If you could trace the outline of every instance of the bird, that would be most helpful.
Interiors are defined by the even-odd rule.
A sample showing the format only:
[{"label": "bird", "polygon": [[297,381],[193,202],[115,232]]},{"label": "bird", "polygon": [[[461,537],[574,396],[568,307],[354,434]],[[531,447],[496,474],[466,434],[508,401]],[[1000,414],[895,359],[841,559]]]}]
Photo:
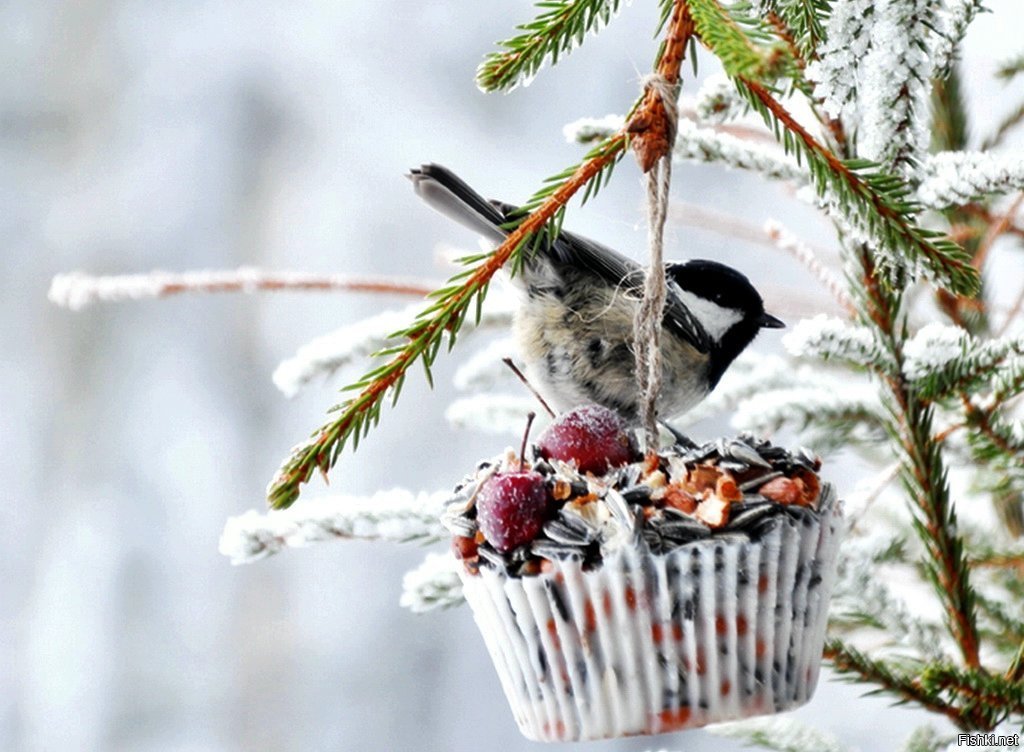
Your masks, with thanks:
[{"label": "bird", "polygon": [[[642,295],[645,267],[604,245],[565,230],[527,255],[511,280],[522,294],[512,322],[528,381],[561,413],[582,404],[601,404],[634,423],[641,421],[643,408],[636,382],[633,337],[634,314]],[[678,417],[696,406],[712,391],[735,358],[755,339],[761,329],[782,328],[785,323],[765,311],[762,298],[744,274],[717,261],[697,259],[665,264],[667,291],[661,338],[663,377],[656,408],[660,420]],[[484,198],[447,167],[429,163],[409,171],[415,192],[431,208],[477,233],[495,246],[508,237],[510,223],[523,216],[518,206]]]}]

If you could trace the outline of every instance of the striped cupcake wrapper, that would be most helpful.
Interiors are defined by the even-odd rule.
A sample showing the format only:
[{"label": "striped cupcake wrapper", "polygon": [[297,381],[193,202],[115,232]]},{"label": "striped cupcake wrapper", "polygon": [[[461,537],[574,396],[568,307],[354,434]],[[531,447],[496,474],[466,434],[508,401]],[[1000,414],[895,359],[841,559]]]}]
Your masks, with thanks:
[{"label": "striped cupcake wrapper", "polygon": [[709,538],[657,555],[630,549],[607,558],[599,568],[585,572],[578,558],[553,561],[553,569],[538,576],[512,578],[484,566],[477,575],[462,574],[464,589],[521,732],[536,741],[589,740],[666,732],[792,708],[809,700],[817,683],[843,515],[832,486],[825,485],[818,514],[780,515],[777,524],[756,542]]}]

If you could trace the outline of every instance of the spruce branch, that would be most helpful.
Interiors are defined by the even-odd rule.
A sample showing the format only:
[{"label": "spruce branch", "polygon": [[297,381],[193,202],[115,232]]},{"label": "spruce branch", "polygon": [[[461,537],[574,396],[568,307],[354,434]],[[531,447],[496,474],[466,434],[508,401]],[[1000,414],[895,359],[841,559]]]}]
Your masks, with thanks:
[{"label": "spruce branch", "polygon": [[847,752],[848,748],[836,737],[788,717],[767,716],[708,726],[707,731],[713,735],[742,740],[748,746],[755,746],[776,752]]},{"label": "spruce branch", "polygon": [[937,77],[941,79],[949,75],[956,61],[956,53],[971,24],[979,13],[988,11],[983,4],[983,0],[948,0],[944,14],[942,30],[932,52]]},{"label": "spruce branch", "polygon": [[352,277],[344,275],[329,275],[290,271],[274,272],[251,267],[243,267],[235,270],[201,270],[178,273],[155,271],[145,274],[93,276],[79,272],[58,275],[53,278],[48,295],[52,303],[77,311],[97,302],[110,302],[167,297],[184,293],[198,293],[278,291],[338,291],[383,293],[424,298],[434,288],[421,281],[387,277]]},{"label": "spruce branch", "polygon": [[874,660],[855,648],[839,639],[828,638],[824,648],[824,657],[831,662],[834,671],[845,677],[878,685],[881,691],[891,694],[901,702],[914,702],[931,711],[942,714],[958,727],[965,730],[980,730],[989,731],[997,725],[971,707],[959,707],[943,695],[944,691],[933,682],[928,686],[924,685],[919,674],[896,667],[893,663]]},{"label": "spruce branch", "polygon": [[758,80],[777,77],[788,60],[788,51],[783,43],[776,41],[770,32],[752,12],[749,5],[739,2],[727,4],[718,0],[688,0],[697,34],[703,44],[716,55],[729,77],[742,76]]},{"label": "spruce branch", "polygon": [[529,82],[548,61],[553,64],[580,45],[589,32],[596,32],[608,24],[619,8],[620,0],[542,0],[535,5],[541,11],[535,19],[516,27],[524,33],[498,44],[504,49],[489,54],[477,70],[476,82],[483,91],[509,90],[520,84]]},{"label": "spruce branch", "polygon": [[798,52],[798,58],[807,61],[817,58],[817,51],[825,36],[824,25],[831,12],[830,0],[770,0],[762,3],[762,9],[767,11],[767,18],[777,31],[782,27],[786,29],[785,34],[779,34],[785,39],[789,39]]},{"label": "spruce branch", "polygon": [[973,394],[992,387],[994,371],[1013,370],[1019,357],[1024,356],[1024,341],[1014,338],[1004,338],[980,341],[961,328],[935,322],[925,326],[904,344],[904,375],[914,386],[920,398],[929,401],[936,401]]},{"label": "spruce branch", "polygon": [[378,421],[385,396],[391,394],[393,403],[397,400],[409,368],[418,361],[423,364],[429,382],[432,378],[430,369],[447,334],[450,349],[474,302],[478,317],[489,285],[497,271],[511,261],[513,273],[523,253],[530,251],[558,230],[567,203],[579,190],[586,188],[584,200],[598,190],[624,151],[628,138],[621,132],[595,147],[581,164],[554,177],[524,205],[522,218],[504,241],[492,252],[466,259],[468,268],[454,276],[446,286],[432,293],[434,301],[421,312],[414,323],[395,335],[407,341],[378,353],[392,359],[370,371],[346,390],[359,393],[335,408],[336,416],[315,432],[310,439],[294,448],[268,486],[267,498],[273,508],[287,508],[298,497],[300,485],[308,481],[316,469],[325,474],[333,465],[348,440],[352,439],[354,448]]},{"label": "spruce branch", "polygon": [[861,368],[887,375],[898,374],[895,362],[885,345],[868,326],[851,324],[837,318],[820,314],[812,318],[799,321],[792,330],[783,337],[783,345],[792,356],[800,358],[813,358],[828,361],[836,360]]},{"label": "spruce branch", "polygon": [[[395,343],[394,333],[414,318],[422,306],[418,304],[398,310],[388,310],[318,337],[299,347],[295,354],[281,362],[273,373],[273,382],[286,397],[293,397],[314,381],[331,377],[338,371]],[[500,296],[490,295],[475,328],[506,329],[511,325],[512,313],[511,300],[495,301]]]},{"label": "spruce branch", "polygon": [[454,607],[464,603],[461,582],[458,575],[458,569],[463,565],[450,555],[431,552],[419,566],[405,574],[402,585],[403,589],[399,604],[415,613],[425,613]]},{"label": "spruce branch", "polygon": [[1007,81],[1009,81],[1024,72],[1024,52],[1022,52],[1000,63],[996,71],[996,76]]},{"label": "spruce branch", "polygon": [[920,182],[913,198],[924,207],[935,209],[944,209],[964,205],[976,200],[1013,192],[1024,190],[1024,158],[1017,156],[1000,155],[984,152],[941,152],[928,157],[922,164],[918,175]]},{"label": "spruce branch", "polygon": [[340,495],[317,498],[294,508],[263,513],[252,510],[227,520],[220,539],[219,550],[235,564],[248,563],[265,558],[288,548],[296,548],[338,539],[384,540],[395,542],[429,542],[439,540],[447,534],[439,519],[445,501],[451,496],[447,493],[416,494],[400,489],[375,493],[368,497]]},{"label": "spruce branch", "polygon": [[820,196],[832,195],[841,210],[855,219],[886,253],[882,259],[888,279],[893,282],[906,267],[907,260],[919,259],[937,281],[943,283],[952,291],[968,295],[975,293],[979,286],[979,275],[964,250],[937,232],[919,227],[912,218],[921,208],[909,200],[909,187],[899,177],[882,172],[875,164],[862,160],[842,160],[810,134],[763,85],[740,77],[737,82],[741,92],[775,132],[788,152],[795,150],[806,159],[812,182]]}]

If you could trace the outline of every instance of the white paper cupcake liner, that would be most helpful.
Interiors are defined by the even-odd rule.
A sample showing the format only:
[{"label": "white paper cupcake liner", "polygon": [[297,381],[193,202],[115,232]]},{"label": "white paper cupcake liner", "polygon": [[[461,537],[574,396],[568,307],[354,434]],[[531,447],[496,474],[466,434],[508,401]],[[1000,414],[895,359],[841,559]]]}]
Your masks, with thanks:
[{"label": "white paper cupcake liner", "polygon": [[515,579],[484,566],[477,575],[462,574],[465,596],[472,608],[521,733],[536,741],[588,740],[666,732],[792,708],[807,701],[816,687],[841,532],[841,508],[830,485],[823,488],[819,514],[798,520],[782,513],[773,529],[755,542],[713,537],[657,556],[630,548],[607,558],[599,568],[584,572],[578,559],[555,560],[551,572]]}]

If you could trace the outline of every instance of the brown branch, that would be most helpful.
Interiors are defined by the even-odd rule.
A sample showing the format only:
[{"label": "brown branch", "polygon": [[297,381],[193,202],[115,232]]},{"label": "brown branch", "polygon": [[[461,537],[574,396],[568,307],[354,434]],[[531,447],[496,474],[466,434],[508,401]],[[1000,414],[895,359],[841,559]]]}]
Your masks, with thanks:
[{"label": "brown branch", "polygon": [[191,292],[205,293],[275,291],[339,291],[390,294],[424,297],[435,288],[420,281],[393,277],[356,277],[284,271],[278,272],[243,267],[235,270],[208,270],[173,273],[158,271],[145,274],[94,276],[81,273],[58,275],[52,280],[49,297],[53,303],[77,310],[97,302],[104,302],[165,297]]},{"label": "brown branch", "polygon": [[[660,159],[669,155],[675,140],[675,119],[670,119],[660,92],[654,87],[649,86],[639,106],[626,124],[626,131],[631,135],[631,144],[641,170],[645,173],[649,172]],[[658,62],[657,73],[670,87],[679,84],[681,65],[685,56],[686,48],[694,32],[694,25],[687,0],[674,0],[663,52]]]},{"label": "brown branch", "polygon": [[974,266],[980,270],[996,240],[1011,228],[1017,212],[1024,200],[1024,193],[1020,193],[1013,201],[1004,214],[991,223],[979,245],[973,259]]}]

